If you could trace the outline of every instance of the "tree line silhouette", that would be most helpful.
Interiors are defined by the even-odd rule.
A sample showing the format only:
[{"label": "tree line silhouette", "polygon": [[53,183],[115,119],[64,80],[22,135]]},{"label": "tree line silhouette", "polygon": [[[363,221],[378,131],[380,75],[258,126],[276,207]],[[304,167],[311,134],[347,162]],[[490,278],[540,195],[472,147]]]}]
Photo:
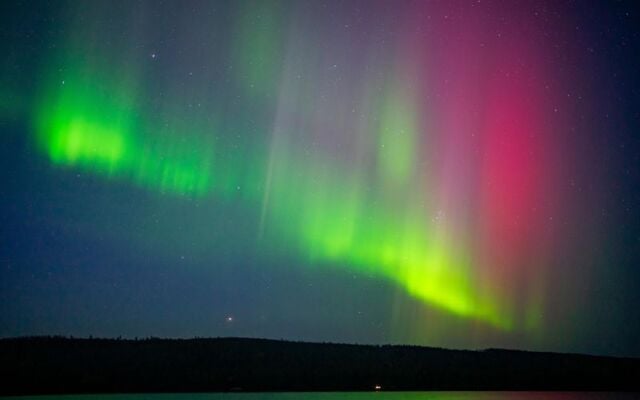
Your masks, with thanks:
[{"label": "tree line silhouette", "polygon": [[640,390],[640,359],[491,349],[482,351],[452,350],[413,346],[383,346],[295,342],[258,339],[228,338],[165,339],[149,338],[140,340],[50,337],[0,339],[0,395],[83,393],[184,392],[236,391],[350,391],[373,390],[377,386],[382,390]]}]

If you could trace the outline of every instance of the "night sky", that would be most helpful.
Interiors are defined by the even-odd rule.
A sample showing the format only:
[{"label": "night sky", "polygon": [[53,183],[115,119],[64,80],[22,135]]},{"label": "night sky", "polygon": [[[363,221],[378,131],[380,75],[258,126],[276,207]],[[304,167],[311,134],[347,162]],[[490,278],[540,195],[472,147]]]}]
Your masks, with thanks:
[{"label": "night sky", "polygon": [[635,2],[541,1],[149,1],[2,2],[0,15],[0,337],[48,334],[103,337],[148,337],[240,336],[357,343],[398,343],[473,349],[491,347],[640,356],[640,63],[640,8]]}]

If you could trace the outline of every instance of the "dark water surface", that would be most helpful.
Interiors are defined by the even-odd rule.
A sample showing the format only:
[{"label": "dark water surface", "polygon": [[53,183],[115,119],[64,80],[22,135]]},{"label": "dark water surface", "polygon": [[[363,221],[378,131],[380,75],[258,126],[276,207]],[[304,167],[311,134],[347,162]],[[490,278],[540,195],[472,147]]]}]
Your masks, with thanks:
[{"label": "dark water surface", "polygon": [[129,394],[107,395],[70,395],[48,396],[30,396],[15,398],[22,400],[143,400],[279,400],[291,400],[295,399],[310,400],[335,400],[339,399],[360,400],[481,400],[495,399],[500,400],[531,400],[538,399],[571,400],[585,399],[590,400],[623,400],[640,399],[640,393],[594,392],[333,392],[311,393],[296,392],[298,393],[207,393],[185,394]]}]

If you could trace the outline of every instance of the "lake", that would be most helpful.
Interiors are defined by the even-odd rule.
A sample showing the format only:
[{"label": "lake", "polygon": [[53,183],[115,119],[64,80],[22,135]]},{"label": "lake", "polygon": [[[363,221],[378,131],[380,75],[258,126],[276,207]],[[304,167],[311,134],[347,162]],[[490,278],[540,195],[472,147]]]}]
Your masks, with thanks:
[{"label": "lake", "polygon": [[589,400],[628,400],[640,398],[639,393],[591,392],[332,392],[310,393],[297,392],[299,393],[205,393],[183,394],[128,394],[106,395],[71,395],[4,397],[5,399],[34,400],[62,400],[66,399],[79,400],[292,400],[296,399],[307,400],[336,400],[340,399],[355,400],[491,400],[533,400],[537,399],[570,400],[584,399]]}]

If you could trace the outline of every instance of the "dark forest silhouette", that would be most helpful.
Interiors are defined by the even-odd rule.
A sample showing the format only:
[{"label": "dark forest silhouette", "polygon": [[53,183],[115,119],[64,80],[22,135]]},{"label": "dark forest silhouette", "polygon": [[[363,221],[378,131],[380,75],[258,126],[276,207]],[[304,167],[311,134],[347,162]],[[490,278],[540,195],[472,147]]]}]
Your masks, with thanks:
[{"label": "dark forest silhouette", "polygon": [[467,351],[411,346],[380,346],[293,342],[257,339],[226,338],[177,340],[152,338],[141,340],[103,339],[81,339],[57,337],[35,337],[29,338],[0,339],[0,395],[21,394],[157,392],[258,391],[330,391],[372,390],[378,385],[384,390],[640,390],[640,359],[502,350]]}]

